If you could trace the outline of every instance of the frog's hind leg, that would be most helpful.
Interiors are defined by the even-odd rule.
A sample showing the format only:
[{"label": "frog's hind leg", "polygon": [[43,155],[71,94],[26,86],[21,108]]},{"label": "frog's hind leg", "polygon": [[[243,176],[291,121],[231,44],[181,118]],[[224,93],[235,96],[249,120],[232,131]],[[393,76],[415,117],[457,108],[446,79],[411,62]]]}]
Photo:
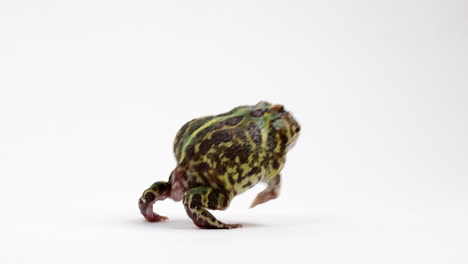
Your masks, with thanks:
[{"label": "frog's hind leg", "polygon": [[252,208],[258,205],[269,201],[270,200],[275,199],[279,196],[280,186],[280,175],[278,175],[269,181],[268,180],[268,185],[266,189],[259,193],[251,205],[250,208]]},{"label": "frog's hind leg", "polygon": [[165,216],[161,216],[153,212],[153,204],[157,201],[166,199],[170,196],[171,188],[171,184],[163,181],[159,181],[151,185],[151,187],[144,191],[139,201],[139,206],[141,214],[150,222],[156,222],[163,221],[169,219]]},{"label": "frog's hind leg", "polygon": [[209,212],[205,209],[225,210],[228,206],[229,202],[228,196],[223,193],[219,192],[209,187],[202,186],[191,189],[185,193],[183,201],[186,211],[190,218],[193,220],[194,224],[200,228],[207,229],[229,229],[243,226],[239,224],[226,224],[222,222],[217,219]]}]

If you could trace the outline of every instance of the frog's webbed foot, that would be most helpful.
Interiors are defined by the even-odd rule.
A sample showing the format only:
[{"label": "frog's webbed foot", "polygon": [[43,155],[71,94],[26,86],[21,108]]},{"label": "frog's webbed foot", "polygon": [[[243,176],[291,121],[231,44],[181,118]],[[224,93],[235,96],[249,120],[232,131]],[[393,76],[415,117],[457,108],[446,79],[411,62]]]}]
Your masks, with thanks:
[{"label": "frog's webbed foot", "polygon": [[205,208],[220,210],[226,209],[229,203],[228,197],[224,194],[220,192],[216,191],[209,187],[202,186],[191,189],[185,193],[183,201],[186,211],[189,216],[193,221],[196,226],[203,229],[229,229],[233,228],[242,227],[242,225],[238,224],[226,224],[222,222],[217,219],[209,212]]},{"label": "frog's webbed foot", "polygon": [[268,184],[267,188],[263,191],[259,193],[251,205],[250,208],[252,208],[258,205],[269,201],[270,200],[277,198],[279,196],[280,184],[280,175],[279,175],[274,178],[268,182]]},{"label": "frog's webbed foot", "polygon": [[156,222],[163,221],[169,219],[165,216],[161,216],[153,212],[153,204],[157,201],[166,199],[170,194],[171,189],[171,185],[166,182],[161,181],[155,183],[148,189],[144,191],[139,201],[139,206],[141,214],[150,222]]}]

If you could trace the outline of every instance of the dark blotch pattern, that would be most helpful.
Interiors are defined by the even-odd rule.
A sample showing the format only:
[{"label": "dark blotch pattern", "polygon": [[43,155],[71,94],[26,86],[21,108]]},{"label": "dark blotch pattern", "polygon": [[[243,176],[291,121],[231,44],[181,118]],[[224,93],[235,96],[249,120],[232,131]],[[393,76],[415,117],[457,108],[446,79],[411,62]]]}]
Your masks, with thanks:
[{"label": "dark blotch pattern", "polygon": [[249,123],[248,127],[247,128],[250,135],[255,145],[260,146],[262,142],[262,137],[261,132],[257,124],[253,123]]},{"label": "dark blotch pattern", "polygon": [[233,145],[227,148],[224,152],[224,157],[225,157],[231,160],[234,160],[237,155],[242,151],[242,146],[235,144],[233,144]]},{"label": "dark blotch pattern", "polygon": [[241,167],[237,167],[236,170],[236,172],[239,176],[239,181],[241,181],[244,177],[244,172],[242,168]]},{"label": "dark blotch pattern", "polygon": [[217,169],[217,172],[221,175],[223,175],[226,171],[226,167],[221,165],[218,165],[216,169]]},{"label": "dark blotch pattern", "polygon": [[169,191],[170,191],[171,186],[168,182],[164,182],[160,181],[161,182],[157,182],[151,185],[150,189],[151,189],[155,192],[159,194],[163,194]]},{"label": "dark blotch pattern", "polygon": [[273,152],[276,147],[277,142],[276,137],[276,133],[274,131],[270,131],[268,134],[267,144],[268,146],[268,150],[271,152]]},{"label": "dark blotch pattern", "polygon": [[200,206],[201,204],[201,195],[199,194],[194,194],[192,197],[190,204],[190,208],[193,209]]},{"label": "dark blotch pattern", "polygon": [[210,169],[209,164],[205,162],[200,162],[202,163],[196,164],[192,168],[198,172],[205,172],[209,170]]},{"label": "dark blotch pattern", "polygon": [[240,161],[242,164],[247,163],[249,156],[251,152],[251,148],[250,145],[244,145],[244,146],[238,153],[238,154]]},{"label": "dark blotch pattern", "polygon": [[221,122],[222,125],[233,126],[234,126],[238,124],[243,120],[243,116],[234,116],[236,117],[232,117],[225,120]]},{"label": "dark blotch pattern", "polygon": [[234,178],[234,175],[231,173],[228,174],[228,179],[232,186],[233,185],[236,183],[236,182]]},{"label": "dark blotch pattern", "polygon": [[247,188],[247,187],[252,185],[253,184],[249,181],[247,182],[241,186],[243,187],[241,188]]},{"label": "dark blotch pattern", "polygon": [[147,203],[150,203],[154,201],[155,199],[156,198],[154,193],[152,192],[147,192],[144,197]]},{"label": "dark blotch pattern", "polygon": [[212,141],[210,140],[205,140],[200,144],[199,149],[201,155],[205,155],[210,150],[212,146]]},{"label": "dark blotch pattern", "polygon": [[267,154],[260,163],[261,166],[265,168],[268,167],[270,159],[270,155],[268,154]]},{"label": "dark blotch pattern", "polygon": [[248,172],[247,176],[251,176],[259,173],[261,170],[259,167],[254,167]]},{"label": "dark blotch pattern", "polygon": [[189,159],[193,158],[195,152],[194,145],[189,145],[186,149],[186,158],[184,159]]},{"label": "dark blotch pattern", "polygon": [[276,160],[274,160],[272,165],[275,170],[277,170],[279,167],[279,162]]},{"label": "dark blotch pattern", "polygon": [[214,191],[208,195],[208,208],[213,209],[217,209],[218,207],[218,201],[219,193]]},{"label": "dark blotch pattern", "polygon": [[288,140],[286,135],[284,134],[280,134],[280,153],[284,153],[286,148],[287,142]]},{"label": "dark blotch pattern", "polygon": [[221,164],[221,162],[220,158],[218,154],[210,153],[207,156],[210,160],[216,164],[219,164],[217,165]]},{"label": "dark blotch pattern", "polygon": [[215,143],[228,142],[232,140],[232,136],[230,132],[226,130],[221,130],[213,133],[211,139],[213,143]]},{"label": "dark blotch pattern", "polygon": [[261,117],[269,110],[265,109],[256,109],[254,110],[253,110],[250,112],[250,116],[255,117]]}]

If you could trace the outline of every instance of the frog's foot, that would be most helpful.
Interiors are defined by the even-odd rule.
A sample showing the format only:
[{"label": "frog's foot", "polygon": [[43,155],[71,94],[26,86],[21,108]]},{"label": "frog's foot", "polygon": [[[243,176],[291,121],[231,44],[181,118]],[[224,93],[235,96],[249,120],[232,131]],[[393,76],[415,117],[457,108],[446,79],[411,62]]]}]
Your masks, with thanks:
[{"label": "frog's foot", "polygon": [[275,194],[271,191],[265,192],[267,191],[262,191],[264,192],[259,193],[256,198],[251,205],[250,208],[252,208],[258,205],[269,201],[278,197],[279,196]]},{"label": "frog's foot", "polygon": [[203,229],[230,229],[239,227],[243,226],[239,224],[226,224],[222,222],[217,219],[209,212],[205,208],[220,210],[226,209],[228,207],[229,201],[226,195],[217,191],[216,191],[211,188],[202,186],[191,189],[185,193],[183,201],[186,211],[189,216],[193,221],[196,226]]},{"label": "frog's foot", "polygon": [[280,182],[280,177],[279,175],[274,178],[268,182],[268,187],[263,191],[259,193],[251,205],[250,208],[252,208],[258,205],[269,201],[273,199],[275,199],[279,196]]},{"label": "frog's foot", "polygon": [[147,220],[147,221],[152,222],[158,222],[165,221],[169,219],[168,217],[159,215],[153,212],[152,212],[144,215]]},{"label": "frog's foot", "polygon": [[170,195],[171,186],[169,183],[160,181],[162,182],[157,182],[152,185],[149,189],[145,190],[140,199],[139,200],[139,206],[141,214],[150,222],[156,222],[163,221],[169,219],[165,216],[161,216],[153,212],[153,205],[156,201],[165,199]]}]

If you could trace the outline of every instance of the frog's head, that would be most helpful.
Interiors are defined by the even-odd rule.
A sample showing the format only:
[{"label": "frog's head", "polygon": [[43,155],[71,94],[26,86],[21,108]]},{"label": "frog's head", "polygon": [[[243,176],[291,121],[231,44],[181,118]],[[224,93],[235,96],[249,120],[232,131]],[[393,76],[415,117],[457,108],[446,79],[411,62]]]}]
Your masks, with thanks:
[{"label": "frog's head", "polygon": [[266,109],[268,114],[265,116],[271,121],[270,127],[275,130],[281,135],[280,138],[286,141],[286,150],[289,151],[295,144],[300,132],[301,128],[299,124],[290,112],[286,111],[282,105],[276,104],[271,104],[267,102],[261,101],[255,106]]}]

